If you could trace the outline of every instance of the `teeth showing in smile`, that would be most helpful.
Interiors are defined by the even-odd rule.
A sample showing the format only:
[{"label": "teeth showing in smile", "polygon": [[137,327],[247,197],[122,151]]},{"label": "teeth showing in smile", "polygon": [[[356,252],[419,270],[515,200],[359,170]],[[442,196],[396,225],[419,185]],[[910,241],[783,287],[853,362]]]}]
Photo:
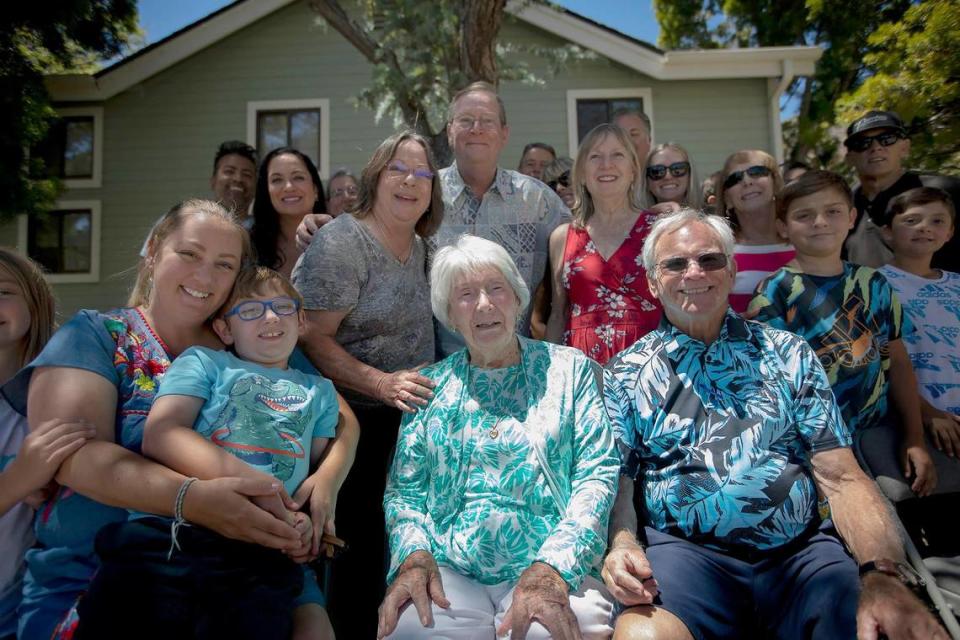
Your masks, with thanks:
[{"label": "teeth showing in smile", "polygon": [[681,292],[690,295],[694,295],[698,294],[703,293],[709,290],[710,288],[708,285],[707,287],[693,288],[687,288]]},{"label": "teeth showing in smile", "polygon": [[275,331],[273,332],[268,332],[262,333],[261,332],[260,337],[266,338],[279,337],[285,334],[284,333],[283,331]]},{"label": "teeth showing in smile", "polygon": [[499,325],[501,323],[498,321],[492,321],[494,322],[484,323],[477,323],[475,326],[482,329],[484,328],[488,328]]},{"label": "teeth showing in smile", "polygon": [[207,292],[206,293],[191,289],[187,287],[183,286],[182,289],[192,297],[200,299],[204,299],[210,296],[211,294]]}]

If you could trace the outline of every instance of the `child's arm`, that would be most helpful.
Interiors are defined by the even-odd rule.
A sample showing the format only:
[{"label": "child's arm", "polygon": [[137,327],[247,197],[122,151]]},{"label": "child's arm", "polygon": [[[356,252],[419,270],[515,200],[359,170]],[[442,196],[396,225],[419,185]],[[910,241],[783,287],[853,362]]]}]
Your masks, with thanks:
[{"label": "child's arm", "polygon": [[[320,539],[325,530],[331,534],[335,533],[334,519],[336,508],[337,495],[353,463],[360,434],[359,424],[351,409],[339,394],[336,394],[339,410],[339,415],[335,439],[327,446],[320,466],[301,485],[294,495],[294,500],[299,506],[309,501],[309,507],[314,529],[313,544],[313,555],[319,553]],[[311,451],[311,465],[317,464],[318,460]]]},{"label": "child's arm", "polygon": [[960,456],[960,416],[939,409],[930,404],[925,398],[920,396],[923,423],[937,449],[952,457]]},{"label": "child's arm", "polygon": [[48,484],[53,478],[63,461],[96,435],[95,427],[87,422],[52,419],[41,424],[26,436],[17,455],[4,471],[0,473],[0,515],[7,513],[12,507]]},{"label": "child's arm", "polygon": [[899,414],[903,440],[901,460],[905,477],[915,476],[911,488],[919,496],[929,495],[934,490],[937,480],[936,470],[923,441],[923,430],[921,416],[921,407],[916,378],[907,352],[901,339],[889,340],[890,366],[889,370],[890,386],[890,396]]}]

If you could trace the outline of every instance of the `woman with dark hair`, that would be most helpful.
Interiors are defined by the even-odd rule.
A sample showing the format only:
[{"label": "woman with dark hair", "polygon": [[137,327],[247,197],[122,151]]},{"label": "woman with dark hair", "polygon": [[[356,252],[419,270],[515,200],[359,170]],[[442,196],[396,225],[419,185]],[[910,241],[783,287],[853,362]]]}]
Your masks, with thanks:
[{"label": "woman with dark hair", "polygon": [[427,238],[435,233],[443,217],[443,200],[428,140],[412,132],[403,132],[389,137],[377,149],[360,176],[358,200],[352,212],[342,214],[326,225],[306,250],[294,274],[294,283],[303,296],[308,326],[301,343],[314,364],[337,385],[357,415],[362,428],[355,463],[338,497],[337,533],[355,549],[335,563],[329,584],[329,614],[340,637],[373,637],[376,631],[377,607],[383,595],[386,574],[384,516],[380,508],[390,456],[395,443],[402,412],[414,412],[432,397],[432,382],[417,371],[434,359],[434,338],[427,269]]},{"label": "woman with dark hair", "polygon": [[286,147],[281,147],[270,152],[264,159],[259,169],[253,211],[254,221],[251,234],[259,265],[277,270],[289,279],[301,252],[296,245],[296,230],[305,215],[311,213],[324,213],[326,200],[318,170],[309,157],[297,149]]}]

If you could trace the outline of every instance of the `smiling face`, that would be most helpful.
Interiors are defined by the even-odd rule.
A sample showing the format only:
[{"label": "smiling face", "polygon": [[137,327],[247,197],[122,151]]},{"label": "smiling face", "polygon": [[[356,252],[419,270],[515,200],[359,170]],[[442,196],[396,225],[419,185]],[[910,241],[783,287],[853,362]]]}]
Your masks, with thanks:
[{"label": "smiling face", "polygon": [[[909,154],[910,150],[910,139],[900,138],[890,146],[884,146],[877,140],[873,140],[869,148],[861,152],[852,151],[848,149],[846,157],[847,161],[856,171],[860,177],[879,178],[898,174],[902,171],[903,163]],[[883,128],[865,130],[861,137],[873,137],[888,133],[896,133],[895,129]]]},{"label": "smiling face", "polygon": [[335,217],[341,214],[351,205],[357,201],[359,191],[356,180],[351,175],[340,175],[330,180],[328,186],[327,213],[332,216]]},{"label": "smiling face", "polygon": [[[251,320],[242,320],[241,314],[235,313],[226,318],[219,318],[214,321],[214,329],[226,345],[234,347],[239,358],[268,367],[286,368],[289,357],[305,327],[305,317],[302,309],[290,315],[278,315],[271,307],[264,307],[262,317]],[[256,301],[290,301],[289,296],[278,287],[266,283],[256,295],[238,299],[234,309],[247,302]]]},{"label": "smiling face", "polygon": [[712,253],[724,253],[723,245],[711,228],[699,222],[693,222],[661,236],[655,248],[657,268],[648,273],[648,284],[651,292],[661,303],[667,317],[674,326],[691,333],[690,328],[719,327],[728,306],[728,297],[733,285],[736,271],[735,262],[730,258],[725,268],[713,271],[704,271],[695,260],[689,261],[686,270],[681,274],[661,268],[660,263],[671,258],[693,258]]},{"label": "smiling face", "polygon": [[[669,202],[682,203],[686,198],[690,180],[689,170],[684,176],[676,177],[668,170],[662,179],[658,180],[647,178],[648,189],[658,203],[663,202]],[[668,167],[675,163],[689,161],[682,153],[675,149],[667,147],[652,156],[649,165],[663,165]]]},{"label": "smiling face", "polygon": [[268,189],[272,206],[279,215],[302,216],[311,212],[318,197],[318,190],[304,162],[296,155],[284,153],[276,156],[270,160],[267,173]]},{"label": "smiling face", "polygon": [[496,267],[484,267],[475,272],[468,272],[459,277],[453,285],[449,304],[449,319],[453,326],[464,338],[473,361],[491,361],[514,348],[516,341],[515,331],[519,310],[519,299],[505,276]]},{"label": "smiling face", "polygon": [[584,184],[587,190],[594,199],[605,197],[625,197],[636,179],[636,169],[632,164],[629,152],[617,138],[608,134],[597,142],[588,152],[584,166]]},{"label": "smiling face", "polygon": [[894,216],[890,224],[881,229],[884,238],[891,247],[897,257],[918,258],[928,258],[941,248],[952,238],[954,231],[954,224],[947,208],[943,202],[932,202],[925,204],[911,206],[902,213]]},{"label": "smiling face", "polygon": [[226,208],[239,214],[246,215],[248,208],[254,197],[254,193],[256,177],[256,166],[250,159],[238,154],[229,154],[222,157],[217,163],[216,170],[210,181],[210,186],[216,197]]},{"label": "smiling face", "polygon": [[0,351],[15,349],[19,350],[30,329],[31,317],[24,292],[16,279],[4,268],[0,266]]},{"label": "smiling face", "polygon": [[554,155],[544,148],[534,147],[528,150],[522,157],[519,167],[519,172],[526,175],[542,180],[544,168],[555,160]]},{"label": "smiling face", "polygon": [[413,229],[430,205],[434,177],[427,177],[432,174],[425,149],[415,140],[406,140],[398,146],[396,152],[379,175],[374,203],[374,214],[404,225]]},{"label": "smiling face", "polygon": [[[724,195],[727,206],[734,209],[739,219],[752,214],[768,215],[774,216],[773,210],[775,191],[774,179],[772,175],[752,177],[745,172],[741,181],[725,190]],[[747,154],[748,159],[729,166],[729,173],[747,169],[752,166],[764,165],[764,158],[757,154]]]},{"label": "smiling face", "polygon": [[157,312],[171,314],[188,324],[203,323],[214,314],[227,297],[236,277],[241,261],[243,243],[241,236],[242,230],[223,220],[200,214],[182,214],[184,218],[180,226],[167,236],[154,255],[147,256],[148,264],[153,264],[153,286],[148,306]]},{"label": "smiling face", "polygon": [[779,233],[793,245],[800,256],[824,258],[839,257],[848,233],[856,222],[856,210],[852,207],[844,194],[832,187],[790,201],[784,220],[776,220]]},{"label": "smiling face", "polygon": [[453,106],[452,118],[447,127],[448,141],[458,163],[463,164],[496,164],[498,158],[509,137],[509,128],[501,124],[497,99],[494,95],[483,91],[474,91],[461,96]]}]

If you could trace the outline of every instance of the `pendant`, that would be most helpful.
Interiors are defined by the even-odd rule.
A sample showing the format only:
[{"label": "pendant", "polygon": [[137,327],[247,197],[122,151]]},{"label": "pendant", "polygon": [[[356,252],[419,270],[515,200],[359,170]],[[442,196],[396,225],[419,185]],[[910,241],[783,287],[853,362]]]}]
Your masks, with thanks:
[{"label": "pendant", "polygon": [[498,424],[491,429],[489,433],[489,437],[492,439],[496,439],[499,435],[498,426]]}]

